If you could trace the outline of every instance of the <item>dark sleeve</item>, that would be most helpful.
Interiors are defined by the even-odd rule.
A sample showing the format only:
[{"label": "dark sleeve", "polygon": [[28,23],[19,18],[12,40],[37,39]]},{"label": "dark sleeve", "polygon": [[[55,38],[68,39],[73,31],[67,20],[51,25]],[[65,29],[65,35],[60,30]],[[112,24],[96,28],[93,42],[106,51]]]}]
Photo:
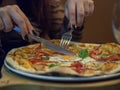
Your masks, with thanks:
[{"label": "dark sleeve", "polygon": [[34,21],[33,18],[34,20],[33,16],[34,17],[32,12],[31,3],[29,0],[16,0],[16,2],[17,4],[24,13],[28,18],[30,21]]}]

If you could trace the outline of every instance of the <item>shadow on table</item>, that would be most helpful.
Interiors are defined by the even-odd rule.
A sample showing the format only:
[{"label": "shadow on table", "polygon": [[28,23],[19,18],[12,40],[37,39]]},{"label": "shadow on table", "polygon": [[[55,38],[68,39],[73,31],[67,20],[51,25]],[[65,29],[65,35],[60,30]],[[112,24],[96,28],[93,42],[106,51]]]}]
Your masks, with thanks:
[{"label": "shadow on table", "polygon": [[46,86],[32,85],[12,85],[10,86],[0,87],[0,90],[120,90],[120,85],[104,86],[102,87],[58,87]]}]

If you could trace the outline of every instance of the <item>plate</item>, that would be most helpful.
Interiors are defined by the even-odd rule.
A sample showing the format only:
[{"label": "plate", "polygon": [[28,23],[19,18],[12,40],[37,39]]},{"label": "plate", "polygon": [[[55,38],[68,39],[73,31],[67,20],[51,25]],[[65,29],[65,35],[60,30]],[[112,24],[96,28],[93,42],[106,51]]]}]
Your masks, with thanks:
[{"label": "plate", "polygon": [[74,82],[89,82],[93,81],[91,82],[96,81],[107,80],[110,79],[108,80],[120,77],[120,72],[112,74],[106,75],[97,76],[87,77],[70,77],[56,76],[47,76],[35,74],[33,74],[21,71],[14,68],[7,63],[5,59],[4,64],[4,66],[9,70],[17,74],[18,75],[22,75],[20,76],[26,77],[31,79],[42,80],[46,81],[59,82],[73,83]]}]

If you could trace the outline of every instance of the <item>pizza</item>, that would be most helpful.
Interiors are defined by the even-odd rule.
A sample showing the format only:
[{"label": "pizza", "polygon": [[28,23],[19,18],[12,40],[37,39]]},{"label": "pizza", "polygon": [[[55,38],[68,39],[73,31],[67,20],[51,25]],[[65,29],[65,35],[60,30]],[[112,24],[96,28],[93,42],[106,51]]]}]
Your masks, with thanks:
[{"label": "pizza", "polygon": [[[99,76],[103,75],[116,73],[120,71],[120,45],[115,43],[105,43],[101,44],[91,43],[79,43],[73,42],[71,43],[70,43],[66,49],[67,49],[75,53],[73,56],[69,55],[62,54],[51,50],[47,48],[41,43],[34,44],[17,48],[15,48],[8,52],[8,53],[5,60],[10,66],[18,70],[29,73],[44,75],[53,75],[50,73],[57,73],[62,75],[71,76],[82,76],[86,77],[95,76]],[[56,43],[54,44],[59,44],[59,40],[52,40],[51,42]]]}]

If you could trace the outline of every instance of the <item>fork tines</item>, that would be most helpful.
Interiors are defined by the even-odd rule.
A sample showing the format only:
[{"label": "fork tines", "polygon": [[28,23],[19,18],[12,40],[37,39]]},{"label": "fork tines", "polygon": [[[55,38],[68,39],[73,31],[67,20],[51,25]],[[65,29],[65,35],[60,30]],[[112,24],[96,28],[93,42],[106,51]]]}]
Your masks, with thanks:
[{"label": "fork tines", "polygon": [[72,32],[75,30],[76,26],[74,25],[72,25],[70,31],[67,32],[63,34],[60,42],[60,46],[66,48],[69,44],[72,38]]}]

